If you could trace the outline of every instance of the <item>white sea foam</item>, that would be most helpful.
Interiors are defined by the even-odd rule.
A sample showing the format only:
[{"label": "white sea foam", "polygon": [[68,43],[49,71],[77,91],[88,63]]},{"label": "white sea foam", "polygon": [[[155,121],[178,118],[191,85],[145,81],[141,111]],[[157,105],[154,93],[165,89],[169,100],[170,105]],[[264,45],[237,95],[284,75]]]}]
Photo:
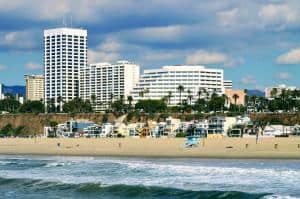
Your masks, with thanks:
[{"label": "white sea foam", "polygon": [[269,195],[267,196],[262,197],[265,199],[299,199],[300,197],[296,197],[285,195]]},{"label": "white sea foam", "polygon": [[[273,193],[274,195],[267,196],[266,199],[279,199],[284,198],[291,199],[290,195],[300,195],[298,188],[300,181],[300,166],[294,168],[294,162],[288,162],[289,166],[283,166],[277,162],[273,164],[261,162],[245,161],[248,164],[236,164],[229,161],[227,163],[222,160],[218,161],[191,161],[173,160],[133,159],[70,157],[33,157],[31,161],[47,161],[47,166],[35,167],[24,170],[0,170],[0,177],[11,178],[26,178],[67,183],[98,183],[110,185],[119,184],[134,185],[157,186],[177,188],[196,191],[201,190],[238,191],[257,193]],[[18,161],[22,162],[22,158]]]}]

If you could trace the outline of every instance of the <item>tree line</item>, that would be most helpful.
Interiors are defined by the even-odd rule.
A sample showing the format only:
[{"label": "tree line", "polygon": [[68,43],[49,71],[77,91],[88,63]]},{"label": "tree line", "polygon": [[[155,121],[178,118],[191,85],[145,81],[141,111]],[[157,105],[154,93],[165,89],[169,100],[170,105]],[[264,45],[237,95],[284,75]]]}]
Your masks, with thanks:
[{"label": "tree line", "polygon": [[[239,95],[227,96],[225,94],[219,95],[215,92],[210,93],[204,89],[199,89],[195,96],[190,90],[185,90],[184,86],[179,85],[177,89],[179,96],[179,102],[176,106],[171,106],[171,101],[174,97],[171,91],[161,99],[157,100],[148,99],[144,99],[144,95],[150,91],[146,89],[140,92],[139,95],[141,99],[133,105],[134,100],[132,96],[128,96],[126,100],[123,95],[115,97],[111,93],[109,102],[106,107],[106,112],[125,113],[136,111],[140,111],[148,113],[163,113],[167,112],[176,113],[189,113],[193,112],[204,113],[225,113],[240,114],[248,112],[296,112],[300,111],[300,90],[283,90],[279,92],[276,88],[272,90],[270,99],[263,97],[249,96],[246,89],[245,92],[245,100],[244,105],[238,105],[237,102],[239,98]],[[63,102],[62,98],[58,96],[57,103],[60,104],[64,104],[60,107],[55,105],[55,98],[48,100],[46,108],[42,101],[26,101],[23,105],[15,99],[11,95],[0,101],[0,112],[19,113],[72,113],[90,113],[95,112],[95,107],[106,104],[99,103],[95,95],[92,95],[90,100],[84,100],[78,97],[68,102]],[[187,98],[183,98],[183,92],[187,92]],[[229,104],[229,97],[233,99],[233,103]]]}]

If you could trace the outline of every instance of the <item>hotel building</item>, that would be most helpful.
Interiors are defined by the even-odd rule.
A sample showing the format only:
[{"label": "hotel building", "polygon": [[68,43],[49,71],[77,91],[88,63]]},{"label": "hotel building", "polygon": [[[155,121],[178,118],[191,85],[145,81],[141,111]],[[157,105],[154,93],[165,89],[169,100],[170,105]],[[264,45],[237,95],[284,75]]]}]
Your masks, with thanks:
[{"label": "hotel building", "polygon": [[35,101],[43,101],[44,97],[44,76],[40,75],[25,75],[26,91],[26,100]]},{"label": "hotel building", "polygon": [[138,85],[133,89],[132,94],[135,103],[136,101],[143,99],[161,99],[166,98],[170,93],[171,95],[170,101],[168,100],[170,105],[176,105],[180,103],[180,93],[178,89],[179,85],[183,85],[184,90],[181,94],[182,101],[187,99],[189,95],[193,97],[191,101],[193,104],[197,99],[197,94],[200,89],[202,93],[201,98],[205,93],[211,94],[214,92],[218,94],[224,94],[223,77],[223,69],[214,69],[206,68],[203,66],[164,66],[160,69],[145,70],[143,75],[141,75]]},{"label": "hotel building", "polygon": [[130,62],[126,61],[119,61],[115,64],[105,63],[101,63],[91,64],[85,68],[81,68],[80,73],[80,97],[85,100],[89,100],[91,101],[95,111],[100,111],[109,108],[109,104],[114,101],[122,97],[125,101],[130,94],[130,93],[138,82],[140,73],[140,66]]},{"label": "hotel building", "polygon": [[[57,28],[53,29],[44,30],[44,66],[45,88],[45,106],[53,98],[55,102],[55,106],[61,105],[59,106],[62,107],[62,102],[67,102],[79,96],[79,72],[80,68],[85,68],[87,65],[87,30],[80,29],[66,28]],[[58,103],[58,98],[61,98],[60,103]]]}]

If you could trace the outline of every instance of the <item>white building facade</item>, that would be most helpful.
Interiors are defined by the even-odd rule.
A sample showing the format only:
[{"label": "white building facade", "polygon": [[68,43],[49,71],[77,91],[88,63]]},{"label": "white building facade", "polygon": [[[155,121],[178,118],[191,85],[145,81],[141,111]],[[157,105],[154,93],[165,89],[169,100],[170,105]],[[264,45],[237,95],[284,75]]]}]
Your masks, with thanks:
[{"label": "white building facade", "polygon": [[188,96],[192,96],[191,102],[194,103],[197,99],[198,91],[201,91],[201,97],[206,97],[203,95],[208,95],[214,93],[214,92],[220,95],[224,93],[223,78],[224,80],[223,69],[214,69],[206,68],[203,66],[164,66],[160,69],[145,70],[143,75],[141,75],[139,82],[132,92],[132,95],[135,102],[142,99],[160,99],[167,98],[167,96],[172,96],[167,100],[170,106],[176,105],[180,103],[180,93],[178,89],[179,85],[184,86],[184,91],[181,92],[181,100],[188,100]]},{"label": "white building facade", "polygon": [[[85,68],[87,65],[87,30],[80,29],[66,28],[58,28],[52,29],[44,30],[44,66],[45,88],[45,102],[46,106],[51,100],[54,101],[55,105],[62,107],[62,102],[67,102],[79,96],[79,72],[80,68]],[[57,100],[60,98],[62,100]]]},{"label": "white building facade", "polygon": [[230,80],[224,80],[223,83],[225,89],[232,89],[233,87],[233,82]]},{"label": "white building facade", "polygon": [[[277,97],[281,95],[282,91],[285,90],[293,91],[297,89],[297,87],[293,86],[288,86],[284,84],[281,84],[281,85],[270,87],[265,88],[265,97],[269,99],[272,99],[273,97]],[[275,91],[273,94],[272,91]],[[272,95],[276,94],[275,95],[275,96]]]},{"label": "white building facade", "polygon": [[85,100],[89,100],[91,101],[95,111],[99,111],[104,110],[108,108],[110,103],[121,98],[125,100],[127,99],[134,87],[138,83],[140,72],[140,66],[136,64],[132,63],[128,61],[119,61],[115,64],[105,63],[101,63],[91,64],[87,67],[81,69],[80,74],[80,97]]}]

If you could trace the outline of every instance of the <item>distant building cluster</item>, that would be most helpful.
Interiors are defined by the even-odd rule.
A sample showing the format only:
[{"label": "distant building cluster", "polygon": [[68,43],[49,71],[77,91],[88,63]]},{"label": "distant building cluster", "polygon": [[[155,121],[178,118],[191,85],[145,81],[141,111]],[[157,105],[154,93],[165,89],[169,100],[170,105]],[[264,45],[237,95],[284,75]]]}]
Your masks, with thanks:
[{"label": "distant building cluster", "polygon": [[[182,100],[190,99],[190,103],[194,104],[198,99],[207,97],[214,93],[221,95],[225,94],[228,97],[227,104],[244,105],[246,93],[242,90],[233,90],[233,82],[230,80],[224,80],[224,73],[223,69],[213,69],[202,66],[180,65],[162,66],[161,68],[145,70],[140,75],[140,66],[132,62],[124,60],[113,63],[92,63],[88,64],[88,58],[87,51],[88,47],[87,42],[88,35],[87,30],[70,28],[57,28],[53,29],[44,30],[44,76],[38,75],[25,75],[26,87],[26,99],[31,101],[42,100],[46,106],[51,102],[56,106],[62,107],[63,104],[72,100],[77,97],[90,101],[95,111],[101,111],[107,109],[112,102],[116,100],[122,100],[127,101],[130,96],[132,103],[145,99],[164,99],[171,106],[178,105]],[[273,98],[274,94],[279,95],[283,89],[291,90],[295,90],[295,87],[288,87],[284,85],[280,85],[277,87],[272,87],[266,88],[265,92],[266,98]],[[0,99],[4,97],[0,83]]]},{"label": "distant building cluster", "polygon": [[293,86],[288,86],[284,84],[282,84],[277,86],[271,87],[269,87],[265,88],[265,96],[268,100],[269,99],[280,96],[283,90],[287,90],[292,91],[296,90],[297,88]]},{"label": "distant building cluster", "polygon": [[[88,30],[69,28],[57,28],[53,29],[44,30],[44,76],[38,75],[25,75],[26,87],[26,99],[32,101],[39,100],[43,100],[46,107],[50,102],[61,108],[63,104],[72,100],[77,97],[90,101],[95,111],[99,111],[107,109],[110,103],[116,100],[126,100],[131,96],[133,104],[142,99],[161,99],[172,96],[169,105],[177,105],[181,99],[185,99],[189,96],[201,95],[199,97],[216,93],[220,95],[224,94],[226,88],[232,88],[232,81],[228,80],[224,81],[224,73],[222,69],[213,69],[202,66],[164,66],[159,69],[146,70],[140,76],[140,66],[134,63],[125,60],[114,63],[92,63],[88,64],[87,46]],[[190,103],[194,103],[197,99],[193,98]],[[178,89],[179,85],[184,88]]]}]

